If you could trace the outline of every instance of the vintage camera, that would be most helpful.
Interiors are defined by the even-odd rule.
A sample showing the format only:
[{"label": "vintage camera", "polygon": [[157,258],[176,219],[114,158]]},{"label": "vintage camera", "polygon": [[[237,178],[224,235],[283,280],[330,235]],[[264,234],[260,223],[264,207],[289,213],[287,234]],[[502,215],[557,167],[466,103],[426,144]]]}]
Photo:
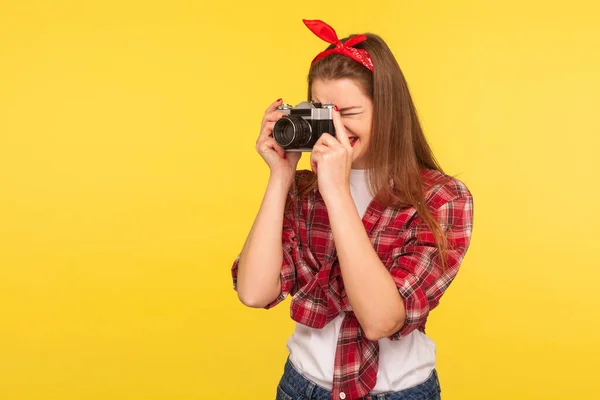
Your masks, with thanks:
[{"label": "vintage camera", "polygon": [[293,107],[288,104],[282,104],[276,109],[285,115],[274,124],[273,137],[277,144],[287,151],[307,152],[311,151],[314,145],[323,133],[328,133],[335,136],[335,130],[333,120],[333,109],[334,105],[330,103],[321,103],[304,101]]}]

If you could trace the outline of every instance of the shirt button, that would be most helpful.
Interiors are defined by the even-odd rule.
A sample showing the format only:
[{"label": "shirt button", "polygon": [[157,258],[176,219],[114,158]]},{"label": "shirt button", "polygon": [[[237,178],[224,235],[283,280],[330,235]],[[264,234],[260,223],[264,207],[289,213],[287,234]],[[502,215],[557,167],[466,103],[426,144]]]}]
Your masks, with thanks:
[{"label": "shirt button", "polygon": [[346,398],[346,394],[344,392],[340,392],[339,396],[341,400],[344,400]]}]

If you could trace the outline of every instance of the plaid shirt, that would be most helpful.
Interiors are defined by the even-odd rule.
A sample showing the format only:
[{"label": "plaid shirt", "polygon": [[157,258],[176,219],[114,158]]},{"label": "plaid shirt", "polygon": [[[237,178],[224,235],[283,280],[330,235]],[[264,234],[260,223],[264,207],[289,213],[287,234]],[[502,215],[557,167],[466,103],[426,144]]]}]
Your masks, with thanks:
[{"label": "plaid shirt", "polygon": [[[332,398],[352,400],[367,396],[376,383],[379,350],[378,341],[369,341],[363,333],[346,294],[325,204],[317,188],[301,198],[295,198],[297,184],[290,191],[288,198],[291,202],[285,213],[282,238],[283,260],[281,275],[281,294],[265,308],[271,308],[292,294],[291,313],[293,320],[313,328],[322,328],[342,312],[345,316],[340,330],[335,357]],[[402,328],[388,338],[398,340],[416,329],[423,331],[430,311],[437,306],[442,295],[456,275],[470,242],[473,214],[471,193],[461,181],[427,169],[422,175],[427,205],[446,234],[448,244],[446,270],[442,271],[439,253],[432,233],[422,221],[413,207],[398,209],[384,206],[376,200],[371,201],[363,217],[363,224],[376,252],[394,279],[405,306],[406,320]],[[237,274],[238,256],[232,267],[233,287],[237,289]],[[310,177],[311,171],[297,171],[296,182]],[[441,185],[434,183],[446,178]]]}]

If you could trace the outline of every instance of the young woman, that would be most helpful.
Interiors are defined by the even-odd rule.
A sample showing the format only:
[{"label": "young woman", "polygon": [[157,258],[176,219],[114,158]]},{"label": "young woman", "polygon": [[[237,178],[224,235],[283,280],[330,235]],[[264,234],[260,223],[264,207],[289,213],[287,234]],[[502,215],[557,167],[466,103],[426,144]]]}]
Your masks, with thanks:
[{"label": "young woman", "polygon": [[469,245],[472,227],[472,197],[464,183],[443,173],[425,139],[404,77],[391,51],[380,37],[372,34],[356,35],[340,40],[330,26],[318,20],[304,21],[311,31],[332,45],[314,59],[308,75],[308,100],[335,104],[334,121],[335,135],[323,134],[313,148],[310,157],[311,171],[295,171],[301,153],[284,151],[272,138],[273,125],[283,115],[277,111],[281,98],[266,109],[256,148],[270,169],[270,176],[264,198],[244,246],[232,269],[234,285],[240,299],[246,306],[271,308],[292,293],[291,314],[297,326],[288,343],[289,355],[277,392],[277,399],[438,399],[441,393],[436,371],[435,344],[425,334],[426,319],[457,273]]}]

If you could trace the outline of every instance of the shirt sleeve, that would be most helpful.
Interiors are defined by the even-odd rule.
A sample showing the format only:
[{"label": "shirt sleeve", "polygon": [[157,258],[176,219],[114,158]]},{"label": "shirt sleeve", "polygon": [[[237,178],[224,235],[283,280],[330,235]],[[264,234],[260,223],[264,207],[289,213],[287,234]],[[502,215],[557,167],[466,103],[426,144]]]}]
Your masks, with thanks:
[{"label": "shirt sleeve", "polygon": [[442,295],[458,273],[460,265],[469,246],[472,231],[473,215],[473,201],[471,195],[467,191],[433,211],[433,215],[446,235],[447,240],[446,261],[446,267],[443,271],[441,259],[433,234],[429,228],[417,218],[415,222],[398,241],[398,246],[394,249],[390,258],[389,267],[390,272],[394,279],[404,303],[406,314],[406,319],[402,328],[389,337],[392,340],[398,340],[419,328],[424,328],[429,312],[437,306]]},{"label": "shirt sleeve", "polygon": [[[282,302],[290,293],[293,295],[297,289],[296,280],[296,271],[294,259],[294,250],[297,249],[297,237],[295,229],[296,223],[296,213],[298,209],[295,198],[293,196],[294,192],[290,191],[287,200],[289,204],[284,214],[282,232],[282,248],[283,258],[280,276],[281,282],[281,290],[276,299],[263,308],[269,309]],[[233,281],[233,287],[237,292],[237,286],[238,268],[240,256],[239,253],[232,266],[231,270]]]}]

